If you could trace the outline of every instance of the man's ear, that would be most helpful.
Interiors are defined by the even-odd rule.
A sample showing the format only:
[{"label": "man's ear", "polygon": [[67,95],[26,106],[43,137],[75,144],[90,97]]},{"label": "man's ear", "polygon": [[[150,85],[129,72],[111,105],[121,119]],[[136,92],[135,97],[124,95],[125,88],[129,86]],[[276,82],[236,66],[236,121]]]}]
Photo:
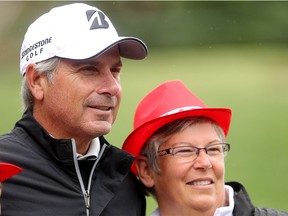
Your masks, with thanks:
[{"label": "man's ear", "polygon": [[26,73],[25,74],[27,83],[29,87],[32,94],[36,100],[42,100],[44,97],[44,87],[46,84],[46,77],[38,73],[35,69],[36,64],[29,64],[26,69]]},{"label": "man's ear", "polygon": [[149,164],[148,159],[147,157],[143,156],[140,155],[135,158],[135,164],[138,172],[138,176],[141,181],[145,186],[150,188],[154,186],[153,170],[152,169]]}]

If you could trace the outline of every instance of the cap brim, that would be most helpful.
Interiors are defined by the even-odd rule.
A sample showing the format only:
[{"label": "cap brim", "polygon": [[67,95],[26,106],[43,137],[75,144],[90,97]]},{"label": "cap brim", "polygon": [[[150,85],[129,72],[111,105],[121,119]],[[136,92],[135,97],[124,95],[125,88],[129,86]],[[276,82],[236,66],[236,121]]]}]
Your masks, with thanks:
[{"label": "cap brim", "polygon": [[[202,109],[197,109],[179,112],[171,115],[163,116],[145,123],[134,130],[126,139],[123,145],[122,149],[126,151],[135,156],[138,156],[143,146],[150,136],[163,126],[173,121],[184,118],[191,117],[206,117],[214,120],[223,130],[226,137],[229,131],[231,116],[231,110],[227,108],[200,108]],[[137,172],[134,162],[131,169],[136,176]]]},{"label": "cap brim", "polygon": [[119,37],[115,38],[108,39],[100,44],[98,43],[90,44],[92,43],[74,43],[65,50],[57,54],[58,57],[77,60],[83,60],[98,56],[102,54],[108,50],[116,45],[119,45],[119,50],[120,56],[126,58],[136,60],[140,60],[145,58],[148,54],[148,50],[144,42],[137,38],[131,37]]},{"label": "cap brim", "polygon": [[7,163],[2,163],[1,161],[0,166],[0,182],[2,182],[15,175],[22,171],[23,170],[19,167],[15,165]]},{"label": "cap brim", "polygon": [[118,44],[119,44],[120,49],[119,47],[120,56],[124,57],[125,58],[136,60],[140,60],[145,58],[147,56],[148,52],[148,50],[145,44],[140,40],[136,38],[130,37],[123,37],[122,39],[115,43]]}]

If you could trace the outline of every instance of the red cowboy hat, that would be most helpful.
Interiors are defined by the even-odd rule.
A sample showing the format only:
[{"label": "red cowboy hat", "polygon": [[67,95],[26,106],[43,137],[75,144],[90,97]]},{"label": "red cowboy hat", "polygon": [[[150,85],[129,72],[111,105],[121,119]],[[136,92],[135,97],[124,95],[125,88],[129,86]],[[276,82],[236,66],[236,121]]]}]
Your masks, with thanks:
[{"label": "red cowboy hat", "polygon": [[[134,118],[134,129],[126,139],[122,147],[122,149],[130,153],[135,156],[138,156],[143,146],[150,136],[160,128],[165,125],[171,122],[182,118],[191,117],[207,117],[214,120],[224,131],[225,136],[227,136],[230,124],[232,110],[228,108],[209,108],[196,96],[186,88],[182,81],[174,80],[165,82],[154,89],[147,95],[142,100],[137,107]],[[131,169],[136,176],[137,172],[134,162]]]},{"label": "red cowboy hat", "polygon": [[19,167],[15,165],[8,163],[6,163],[0,162],[0,182],[2,182],[15,175],[22,171],[23,170]]}]

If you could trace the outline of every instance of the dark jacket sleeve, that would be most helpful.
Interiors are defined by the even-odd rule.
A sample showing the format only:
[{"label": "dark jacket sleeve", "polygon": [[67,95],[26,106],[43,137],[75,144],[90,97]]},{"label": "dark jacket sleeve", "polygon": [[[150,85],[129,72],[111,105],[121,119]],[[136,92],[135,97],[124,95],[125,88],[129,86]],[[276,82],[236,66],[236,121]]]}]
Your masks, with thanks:
[{"label": "dark jacket sleeve", "polygon": [[261,216],[288,216],[288,213],[283,211],[270,208],[258,207],[256,207],[255,210],[255,215],[258,216],[258,215]]},{"label": "dark jacket sleeve", "polygon": [[255,207],[252,203],[250,198],[244,186],[241,184],[237,182],[227,182],[226,184],[232,187],[234,191],[234,202],[235,204],[233,212],[233,216],[288,216],[288,213],[283,211],[270,208],[259,207]]}]

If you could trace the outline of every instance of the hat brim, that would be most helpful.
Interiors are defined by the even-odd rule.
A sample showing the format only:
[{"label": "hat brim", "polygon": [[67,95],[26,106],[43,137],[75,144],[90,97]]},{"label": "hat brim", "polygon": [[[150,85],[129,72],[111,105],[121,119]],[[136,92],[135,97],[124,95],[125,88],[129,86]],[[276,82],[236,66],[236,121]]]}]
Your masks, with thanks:
[{"label": "hat brim", "polygon": [[98,56],[102,54],[108,50],[116,45],[119,45],[119,50],[120,56],[126,58],[136,60],[140,60],[145,58],[148,54],[148,50],[144,42],[137,38],[133,37],[119,37],[115,38],[108,39],[104,42],[100,44],[95,43],[91,44],[83,42],[84,43],[74,43],[65,50],[57,54],[58,57],[77,60],[83,60]]},{"label": "hat brim", "polygon": [[136,38],[132,37],[121,37],[123,38],[116,42],[116,44],[119,44],[120,50],[119,48],[120,56],[121,56],[125,58],[136,60],[140,60],[145,58],[147,56],[148,52],[148,50],[145,44],[140,40]]},{"label": "hat brim", "polygon": [[[160,117],[152,120],[140,126],[130,133],[130,134],[126,139],[123,145],[122,149],[126,151],[135,156],[138,156],[143,146],[150,136],[163,126],[173,121],[184,118],[191,117],[206,117],[211,119],[215,121],[223,130],[226,137],[229,131],[231,116],[231,110],[227,108],[202,108],[200,109],[196,109],[184,111],[169,115]],[[136,176],[137,174],[136,166],[134,162],[131,169]]]},{"label": "hat brim", "polygon": [[15,175],[22,171],[23,170],[19,167],[15,165],[9,163],[5,163],[1,162],[0,165],[0,182],[2,182]]}]

